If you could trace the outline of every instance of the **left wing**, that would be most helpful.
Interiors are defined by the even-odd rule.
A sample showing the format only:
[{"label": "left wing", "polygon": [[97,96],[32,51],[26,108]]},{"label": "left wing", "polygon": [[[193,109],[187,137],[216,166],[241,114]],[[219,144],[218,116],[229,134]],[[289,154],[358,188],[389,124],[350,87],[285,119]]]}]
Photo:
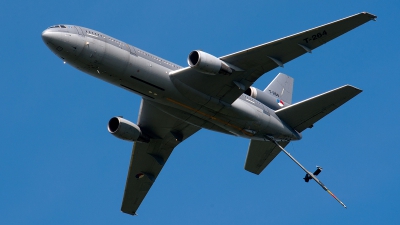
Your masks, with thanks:
[{"label": "left wing", "polygon": [[150,143],[143,143],[135,142],[133,147],[123,200],[121,210],[125,213],[135,215],[138,208],[153,184],[172,151],[179,143],[201,129],[201,128],[188,124],[165,113],[157,108],[155,103],[142,99],[138,124],[143,133],[151,137]]},{"label": "left wing", "polygon": [[231,75],[210,75],[204,74],[190,67],[187,67],[170,73],[172,79],[176,79],[200,92],[212,97],[214,101],[221,101],[230,104],[234,101],[263,74],[296,58],[322,45],[347,32],[367,22],[376,18],[376,16],[366,12],[362,12],[348,17],[286,37],[228,55],[219,58],[233,67],[234,71]]}]

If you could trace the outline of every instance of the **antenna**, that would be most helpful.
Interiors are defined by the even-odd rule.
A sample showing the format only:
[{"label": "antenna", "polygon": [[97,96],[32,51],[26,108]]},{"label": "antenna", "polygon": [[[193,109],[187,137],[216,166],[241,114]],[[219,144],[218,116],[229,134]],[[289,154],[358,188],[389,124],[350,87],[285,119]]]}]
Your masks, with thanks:
[{"label": "antenna", "polygon": [[307,173],[306,177],[310,177],[311,180],[311,178],[314,180],[337,201],[345,208],[347,209],[347,206],[332,193],[320,180],[316,178],[316,175],[318,175],[318,174],[314,175],[314,174],[310,172],[303,166],[288,152],[281,146],[278,143],[274,138],[267,136],[266,137],[266,138],[273,142],[288,156],[300,167]]}]

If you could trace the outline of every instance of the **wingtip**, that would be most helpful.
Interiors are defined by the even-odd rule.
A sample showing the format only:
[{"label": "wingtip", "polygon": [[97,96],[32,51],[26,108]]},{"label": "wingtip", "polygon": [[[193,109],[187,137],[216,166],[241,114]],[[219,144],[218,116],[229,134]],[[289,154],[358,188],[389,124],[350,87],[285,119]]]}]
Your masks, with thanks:
[{"label": "wingtip", "polygon": [[357,90],[360,94],[363,90],[352,85],[348,84],[345,85],[341,87],[343,87],[350,88],[356,90]]},{"label": "wingtip", "polygon": [[368,15],[371,19],[372,20],[376,21],[377,17],[376,15],[366,12],[362,12],[362,14],[364,14]]},{"label": "wingtip", "polygon": [[261,170],[262,171],[251,169],[253,168],[250,168],[245,165],[244,169],[249,172],[256,175],[261,175],[259,174],[263,171]]},{"label": "wingtip", "polygon": [[138,216],[139,215],[135,212],[137,211],[126,210],[128,209],[123,209],[123,207],[121,207],[121,212],[134,216]]}]

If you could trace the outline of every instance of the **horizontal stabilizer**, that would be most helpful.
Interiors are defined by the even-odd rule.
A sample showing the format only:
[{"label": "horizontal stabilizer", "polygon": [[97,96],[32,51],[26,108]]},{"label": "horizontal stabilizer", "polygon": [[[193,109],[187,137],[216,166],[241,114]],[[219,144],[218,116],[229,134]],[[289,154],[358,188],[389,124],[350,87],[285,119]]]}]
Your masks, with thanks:
[{"label": "horizontal stabilizer", "polygon": [[276,115],[288,125],[296,130],[296,131],[301,132],[308,128],[312,127],[314,123],[318,121],[337,108],[363,91],[350,85],[346,85],[341,87],[316,96],[276,111]]},{"label": "horizontal stabilizer", "polygon": [[[250,143],[246,159],[245,166],[245,170],[246,170],[255,174],[259,175],[264,169],[279,153],[281,151],[279,147],[274,143],[269,141],[265,141],[251,140]],[[290,143],[288,142],[277,142],[283,147],[284,147]]]}]

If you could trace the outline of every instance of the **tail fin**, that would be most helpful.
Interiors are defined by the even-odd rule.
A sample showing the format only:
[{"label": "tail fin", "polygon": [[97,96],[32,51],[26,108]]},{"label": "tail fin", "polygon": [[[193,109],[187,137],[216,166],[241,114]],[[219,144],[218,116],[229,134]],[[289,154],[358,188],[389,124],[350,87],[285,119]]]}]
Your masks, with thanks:
[{"label": "tail fin", "polygon": [[324,117],[331,112],[336,109],[349,100],[357,95],[363,91],[350,85],[346,85],[327,92],[289,106],[275,111],[276,115],[288,125],[297,131],[301,132],[307,128],[311,128],[313,124]]},{"label": "tail fin", "polygon": [[279,73],[271,83],[265,88],[264,92],[268,93],[277,98],[289,104],[293,103],[292,102],[292,98],[293,88],[294,79],[291,77],[285,74],[281,73]]}]

